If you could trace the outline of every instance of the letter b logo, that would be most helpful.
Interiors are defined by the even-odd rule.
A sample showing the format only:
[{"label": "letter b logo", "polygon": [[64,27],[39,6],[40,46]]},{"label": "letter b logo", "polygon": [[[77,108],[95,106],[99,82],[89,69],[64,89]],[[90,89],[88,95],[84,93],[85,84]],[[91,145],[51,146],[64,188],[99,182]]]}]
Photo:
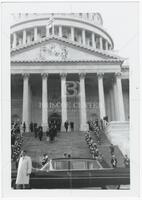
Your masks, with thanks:
[{"label": "letter b logo", "polygon": [[74,97],[79,95],[79,86],[78,88],[79,83],[76,81],[68,81],[66,82],[67,92],[67,97]]}]

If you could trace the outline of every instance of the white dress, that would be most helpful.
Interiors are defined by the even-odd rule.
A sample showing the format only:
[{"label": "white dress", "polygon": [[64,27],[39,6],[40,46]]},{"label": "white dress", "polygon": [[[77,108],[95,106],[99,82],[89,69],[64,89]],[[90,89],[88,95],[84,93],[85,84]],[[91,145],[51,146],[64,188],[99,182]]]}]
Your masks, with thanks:
[{"label": "white dress", "polygon": [[16,184],[29,184],[29,175],[27,175],[27,173],[30,174],[32,170],[32,162],[30,157],[28,156],[24,156],[26,157],[22,157],[20,158],[17,172]]}]

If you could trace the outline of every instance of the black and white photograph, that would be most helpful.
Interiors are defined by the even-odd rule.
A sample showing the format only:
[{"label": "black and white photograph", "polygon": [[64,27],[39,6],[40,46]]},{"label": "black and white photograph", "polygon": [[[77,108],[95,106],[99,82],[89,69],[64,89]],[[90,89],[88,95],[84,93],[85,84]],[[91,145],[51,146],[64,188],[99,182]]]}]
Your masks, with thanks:
[{"label": "black and white photograph", "polygon": [[[6,158],[3,162],[2,166],[7,174],[8,186],[5,179],[3,186],[5,193],[9,190],[12,197],[20,192],[28,193],[49,192],[59,191],[100,192],[106,192],[111,191],[114,196],[116,192],[121,192],[126,196],[137,195],[139,190],[138,178],[139,164],[139,134],[138,130],[139,122],[138,112],[139,108],[138,98],[139,92],[138,19],[138,2],[89,2],[55,3],[47,2],[24,3],[13,3],[3,4],[2,12],[2,45],[4,51],[2,55],[2,94],[4,98],[2,109],[2,131],[7,126],[2,137],[2,152]],[[7,41],[4,48],[3,41]]]}]

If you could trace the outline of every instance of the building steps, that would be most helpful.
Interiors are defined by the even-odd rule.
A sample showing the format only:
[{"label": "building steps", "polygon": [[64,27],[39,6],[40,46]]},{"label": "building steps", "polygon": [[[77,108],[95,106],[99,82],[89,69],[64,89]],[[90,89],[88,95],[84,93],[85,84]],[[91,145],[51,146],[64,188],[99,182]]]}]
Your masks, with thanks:
[{"label": "building steps", "polygon": [[111,142],[112,143],[115,145],[119,146],[119,148],[121,151],[123,155],[127,154],[129,158],[129,122],[127,121],[123,122],[119,121],[113,121],[109,123],[108,124],[105,129],[105,133],[108,138]]},{"label": "building steps", "polygon": [[48,153],[49,157],[52,158],[63,157],[64,155],[64,153],[71,154],[73,158],[74,157],[91,158],[91,156],[85,140],[84,132],[71,132],[73,133],[60,132],[57,137],[56,137],[54,142],[52,143],[46,141],[46,137],[44,133],[42,140],[40,142],[38,138],[35,138],[33,133],[25,133],[24,136],[23,149],[27,149],[29,153],[29,155],[33,158],[31,159],[37,162],[40,162],[41,158],[44,153]]},{"label": "building steps", "polygon": [[[104,159],[109,166],[111,167],[111,156],[110,149],[109,147],[111,143],[109,139],[107,137],[103,131],[101,131],[101,145],[98,145],[99,152],[103,154]],[[120,167],[124,167],[124,162],[123,164],[124,157],[122,153],[117,145],[114,145],[115,151],[114,153],[116,157],[118,162],[117,166]],[[95,137],[94,133],[91,133],[91,136],[95,143],[97,143],[96,137]]]},{"label": "building steps", "polygon": [[[52,143],[46,141],[46,136],[44,133],[43,136],[42,141],[39,141],[39,139],[34,137],[34,133],[25,133],[23,134],[24,140],[22,148],[28,150],[28,153],[31,157],[33,162],[38,164],[36,165],[39,166],[38,162],[39,163],[41,163],[41,160],[44,153],[48,153],[50,159],[51,158],[64,157],[64,153],[71,154],[72,157],[92,158],[92,156],[85,140],[85,132],[76,131],[74,132],[60,132],[55,139],[56,140]],[[106,135],[102,133],[101,140],[102,141],[101,145],[98,145],[99,151],[103,154],[105,162],[104,165],[111,167],[111,162],[110,164],[111,156],[109,146],[110,146],[110,142],[106,136]],[[119,146],[115,146],[115,154],[117,158],[118,162],[118,167],[124,167],[123,160],[123,156],[121,152],[118,147]],[[97,142],[95,137],[93,133],[92,132],[92,137],[95,143],[96,142]]]}]

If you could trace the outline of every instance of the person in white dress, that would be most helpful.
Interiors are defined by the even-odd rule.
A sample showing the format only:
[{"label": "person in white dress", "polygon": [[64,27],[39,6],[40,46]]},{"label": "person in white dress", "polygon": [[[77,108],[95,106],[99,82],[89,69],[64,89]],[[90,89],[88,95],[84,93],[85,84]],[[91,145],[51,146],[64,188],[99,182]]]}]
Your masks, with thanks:
[{"label": "person in white dress", "polygon": [[30,157],[28,155],[27,157],[27,152],[28,151],[24,150],[21,152],[21,156],[19,160],[18,168],[17,173],[16,184],[16,188],[19,189],[24,189],[28,188],[29,184],[30,176],[32,169],[32,162]]}]

